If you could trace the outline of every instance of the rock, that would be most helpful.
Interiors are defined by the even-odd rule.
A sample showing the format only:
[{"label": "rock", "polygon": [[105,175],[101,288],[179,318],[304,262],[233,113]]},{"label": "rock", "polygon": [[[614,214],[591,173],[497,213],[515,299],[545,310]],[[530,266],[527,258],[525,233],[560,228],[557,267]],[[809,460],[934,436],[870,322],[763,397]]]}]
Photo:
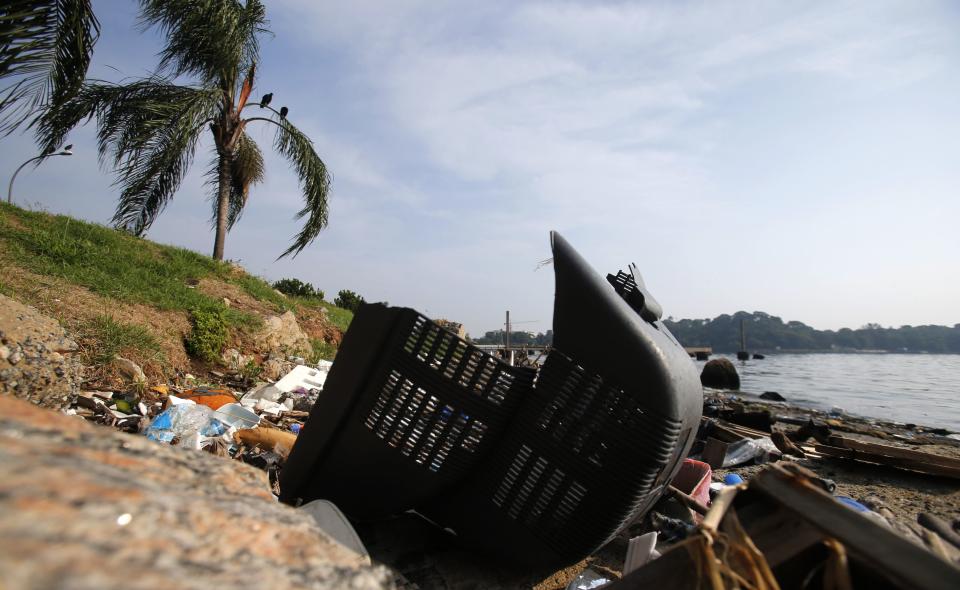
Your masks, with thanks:
[{"label": "rock", "polygon": [[262,372],[261,377],[275,381],[277,380],[288,372],[287,366],[292,366],[292,363],[288,363],[276,358],[270,358],[261,365]]},{"label": "rock", "polygon": [[222,300],[224,306],[229,308],[231,305],[231,300],[228,298],[224,297]]},{"label": "rock", "polygon": [[266,353],[278,353],[284,356],[297,353],[304,353],[312,349],[309,338],[301,329],[293,312],[288,311],[279,316],[272,316],[266,319],[264,329],[255,336],[255,344],[260,351]]},{"label": "rock", "polygon": [[117,587],[202,589],[211,588],[350,588],[356,590],[393,588],[392,573],[382,566],[358,565],[357,554],[337,543],[310,518],[295,509],[277,502],[271,493],[266,473],[236,461],[153,443],[144,437],[124,434],[12,399],[0,397],[0,585],[11,588],[96,588]]},{"label": "rock", "polygon": [[12,394],[44,407],[63,409],[68,408],[83,379],[82,364],[71,353],[77,350],[77,345],[67,335],[58,322],[35,309],[10,298],[0,295],[0,387],[0,395]]},{"label": "rock", "polygon": [[759,397],[762,399],[774,401],[786,401],[786,398],[785,398],[777,392],[773,391],[764,391]]},{"label": "rock", "polygon": [[740,379],[735,367],[729,359],[723,358],[719,358],[708,361],[705,365],[700,377],[703,386],[719,389],[726,389],[739,390],[740,386]]},{"label": "rock", "polygon": [[224,364],[231,369],[238,370],[246,365],[251,358],[242,354],[239,350],[232,348],[227,348],[222,354],[222,360]]},{"label": "rock", "polygon": [[116,356],[113,361],[113,366],[129,381],[135,383],[145,383],[147,379],[141,367],[132,361],[128,359],[118,356]]}]

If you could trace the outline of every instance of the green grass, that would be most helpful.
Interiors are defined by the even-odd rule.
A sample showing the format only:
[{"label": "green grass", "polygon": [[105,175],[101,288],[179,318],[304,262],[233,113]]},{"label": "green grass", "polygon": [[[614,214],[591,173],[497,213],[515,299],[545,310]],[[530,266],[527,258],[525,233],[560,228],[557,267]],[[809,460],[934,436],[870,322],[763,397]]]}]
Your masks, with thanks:
[{"label": "green grass", "polygon": [[83,353],[87,364],[103,365],[112,361],[115,356],[133,356],[143,361],[150,360],[162,364],[165,360],[159,342],[147,328],[138,324],[124,324],[108,315],[101,315],[80,327],[80,334],[87,346]]},{"label": "green grass", "polygon": [[337,347],[332,344],[326,342],[321,339],[311,338],[312,352],[307,359],[308,363],[315,364],[320,360],[326,360],[331,361],[335,358],[337,351]]},{"label": "green grass", "polygon": [[319,302],[322,307],[326,308],[327,312],[327,318],[342,331],[346,331],[350,324],[354,315],[351,311],[337,307],[329,302]]},{"label": "green grass", "polygon": [[[0,241],[5,249],[3,256],[16,266],[41,275],[57,277],[110,299],[149,305],[162,310],[188,311],[200,309],[223,308],[220,300],[203,294],[195,286],[198,280],[206,278],[218,279],[238,286],[253,297],[279,312],[304,308],[325,308],[330,322],[345,331],[353,317],[351,312],[315,298],[291,297],[280,294],[265,280],[236,270],[228,264],[186,249],[158,244],[102,225],[80,221],[71,217],[27,210],[0,202]],[[264,323],[258,315],[231,308],[222,309],[223,319],[230,328],[253,332]],[[121,329],[103,322],[94,331],[108,340],[101,355],[113,350],[111,341],[125,342],[120,335]],[[0,293],[12,293],[12,289],[0,283]]]},{"label": "green grass", "polygon": [[[71,283],[83,286],[100,295],[127,302],[147,304],[163,310],[187,310],[206,307],[216,302],[190,285],[207,276],[236,284],[258,299],[266,300],[282,310],[282,297],[276,294],[264,280],[247,275],[239,275],[227,264],[186,249],[157,244],[105,226],[84,222],[65,216],[29,211],[5,204],[0,204],[0,238],[6,242],[6,253],[17,265],[39,274],[58,277]],[[232,326],[254,329],[262,323],[255,315],[228,309],[225,320]]]}]

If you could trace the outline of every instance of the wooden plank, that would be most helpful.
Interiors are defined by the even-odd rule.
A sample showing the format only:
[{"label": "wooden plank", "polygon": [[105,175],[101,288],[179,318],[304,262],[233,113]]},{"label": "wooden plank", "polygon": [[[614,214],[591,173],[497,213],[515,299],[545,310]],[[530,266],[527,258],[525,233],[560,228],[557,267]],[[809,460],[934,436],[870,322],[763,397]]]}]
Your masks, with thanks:
[{"label": "wooden plank", "polygon": [[864,561],[893,582],[905,588],[916,588],[954,590],[960,587],[960,570],[921,547],[914,544],[838,502],[803,477],[792,474],[774,464],[757,474],[750,482],[750,489],[756,489],[826,534],[842,543],[850,555]]},{"label": "wooden plank", "polygon": [[838,436],[830,436],[829,441],[831,446],[856,450],[865,452],[934,464],[960,470],[960,459],[889,445],[864,441]]},{"label": "wooden plank", "polygon": [[960,479],[960,469],[916,460],[873,453],[860,450],[834,447],[828,445],[816,444],[814,448],[819,454],[860,461],[915,471],[928,474]]},{"label": "wooden plank", "polygon": [[728,447],[728,443],[719,440],[711,437],[708,437],[701,455],[701,459],[708,464],[713,469],[717,469],[722,468],[723,461]]},{"label": "wooden plank", "polygon": [[747,438],[755,439],[770,436],[770,433],[765,432],[739,425],[727,422],[715,424],[715,429],[738,439]]}]

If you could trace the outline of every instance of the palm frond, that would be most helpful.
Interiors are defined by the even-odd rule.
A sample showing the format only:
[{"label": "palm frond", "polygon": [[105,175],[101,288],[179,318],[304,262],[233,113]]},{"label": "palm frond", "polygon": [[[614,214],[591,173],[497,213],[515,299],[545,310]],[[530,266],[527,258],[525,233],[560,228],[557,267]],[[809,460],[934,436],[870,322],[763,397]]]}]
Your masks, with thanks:
[{"label": "palm frond", "polygon": [[99,36],[100,25],[93,13],[90,0],[5,0],[0,6],[0,79],[9,79],[9,83],[0,90],[0,134],[10,133],[28,120],[35,122],[38,112],[45,107],[55,107],[65,101],[79,89],[86,75],[94,46]]},{"label": "palm frond", "polygon": [[248,0],[244,3],[234,0],[141,0],[141,23],[143,27],[158,26],[167,41],[160,55],[160,70],[173,76],[188,75],[198,76],[204,84],[228,82],[231,86],[223,89],[232,95],[239,74],[257,60],[259,51],[258,34],[266,31],[266,11],[260,0]]},{"label": "palm frond", "polygon": [[316,153],[309,138],[297,129],[286,119],[277,123],[277,130],[275,138],[275,149],[290,161],[297,173],[305,200],[305,206],[297,213],[296,218],[307,218],[303,228],[295,238],[293,243],[279,258],[292,254],[295,256],[311,243],[328,222],[328,199],[332,179],[324,163]]},{"label": "palm frond", "polygon": [[126,85],[99,83],[85,85],[75,96],[40,120],[40,132],[48,145],[57,145],[69,130],[82,120],[96,116],[98,123],[98,145],[101,162],[110,164],[116,169],[117,177],[115,184],[121,188],[120,200],[113,219],[114,224],[135,234],[142,236],[175,192],[192,161],[197,140],[207,120],[216,113],[221,95],[217,89],[198,89],[174,85],[161,78],[150,78]]},{"label": "palm frond", "polygon": [[[227,218],[227,226],[228,232],[240,218],[249,196],[249,190],[252,185],[262,182],[265,175],[263,155],[258,145],[244,132],[239,136],[236,149],[229,162],[231,174],[230,197]],[[218,198],[220,157],[218,153],[213,159],[210,167],[206,173],[207,180],[205,184],[211,188],[211,201],[212,209],[211,224],[215,229],[218,215]]]}]

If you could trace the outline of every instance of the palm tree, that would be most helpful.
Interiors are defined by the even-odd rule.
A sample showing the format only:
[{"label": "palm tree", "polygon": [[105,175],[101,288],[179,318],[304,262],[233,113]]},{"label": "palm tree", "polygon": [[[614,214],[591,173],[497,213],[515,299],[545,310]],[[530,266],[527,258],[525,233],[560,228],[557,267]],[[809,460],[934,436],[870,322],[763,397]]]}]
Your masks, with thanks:
[{"label": "palm tree", "polygon": [[[296,216],[306,219],[304,227],[281,257],[304,250],[327,224],[330,178],[326,166],[313,149],[312,142],[286,118],[286,107],[279,112],[269,106],[270,93],[259,102],[248,102],[254,87],[259,50],[258,36],[267,31],[264,5],[258,0],[140,0],[142,26],[157,26],[166,37],[156,75],[124,84],[93,81],[84,85],[77,94],[43,117],[38,125],[44,149],[61,144],[70,130],[85,119],[97,118],[100,159],[115,168],[121,195],[112,223],[139,236],[144,234],[175,193],[192,163],[199,136],[209,128],[215,149],[207,178],[212,189],[213,221],[216,231],[213,258],[223,260],[225,236],[243,212],[251,186],[263,180],[263,153],[246,131],[247,124],[260,121],[275,126],[274,148],[290,162],[298,175],[306,204]],[[269,116],[243,116],[245,108],[269,111]],[[194,86],[176,83],[181,78],[194,78]]]},{"label": "palm tree", "polygon": [[90,0],[4,0],[0,6],[0,79],[11,80],[0,91],[0,134],[10,133],[29,120],[34,123],[41,110],[63,103],[82,86],[89,65],[93,48],[99,35],[99,24],[92,11]]}]

